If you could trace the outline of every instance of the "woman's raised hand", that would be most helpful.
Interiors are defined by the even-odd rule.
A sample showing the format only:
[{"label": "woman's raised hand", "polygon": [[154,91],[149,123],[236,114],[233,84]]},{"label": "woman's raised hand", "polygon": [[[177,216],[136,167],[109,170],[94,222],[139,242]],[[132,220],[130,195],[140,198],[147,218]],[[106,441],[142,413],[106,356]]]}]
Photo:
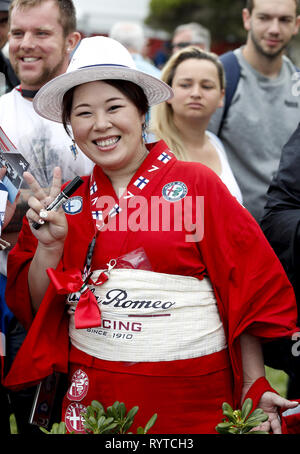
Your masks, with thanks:
[{"label": "woman's raised hand", "polygon": [[[57,211],[53,210],[49,211],[46,210],[47,206],[58,196],[61,191],[61,170],[59,167],[55,167],[53,173],[53,179],[49,194],[49,196],[43,188],[42,189],[34,177],[28,172],[24,172],[23,176],[29,187],[32,193],[28,201],[29,208],[26,215],[30,225],[32,232],[39,242],[48,247],[50,247],[57,243],[63,243],[67,235],[68,230],[68,226],[65,214],[61,206]],[[37,229],[33,228],[33,223],[37,223],[41,225],[41,228]]]}]

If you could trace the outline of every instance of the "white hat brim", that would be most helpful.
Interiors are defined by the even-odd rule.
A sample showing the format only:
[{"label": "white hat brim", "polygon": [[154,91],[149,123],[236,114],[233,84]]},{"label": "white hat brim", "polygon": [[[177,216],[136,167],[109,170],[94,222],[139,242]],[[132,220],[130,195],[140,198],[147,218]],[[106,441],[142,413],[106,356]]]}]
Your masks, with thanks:
[{"label": "white hat brim", "polygon": [[44,85],[38,92],[34,98],[33,105],[36,112],[41,116],[47,119],[57,122],[62,123],[62,103],[65,93],[72,88],[82,84],[99,80],[106,80],[110,79],[119,80],[125,80],[133,82],[142,88],[147,98],[150,107],[172,98],[173,94],[172,88],[159,79],[155,77],[138,70],[122,66],[112,65],[96,65],[82,68],[60,75]]}]

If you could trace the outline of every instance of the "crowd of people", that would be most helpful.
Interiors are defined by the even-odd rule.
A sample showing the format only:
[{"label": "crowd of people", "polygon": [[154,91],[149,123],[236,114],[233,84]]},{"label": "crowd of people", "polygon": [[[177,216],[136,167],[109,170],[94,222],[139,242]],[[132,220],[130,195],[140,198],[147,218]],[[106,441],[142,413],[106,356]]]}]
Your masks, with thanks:
[{"label": "crowd of people", "polygon": [[[9,46],[9,57],[0,58],[6,93],[0,97],[0,126],[30,165],[16,201],[7,205],[1,233],[4,242],[0,252],[1,354],[1,416],[5,430],[9,433],[9,413],[15,413],[19,434],[37,433],[40,420],[34,418],[33,403],[39,402],[39,385],[59,375],[56,397],[52,396],[51,420],[64,421],[68,432],[85,433],[81,412],[95,399],[106,407],[118,401],[141,407],[134,425],[139,426],[157,412],[158,418],[151,431],[158,434],[215,434],[224,401],[238,409],[248,397],[269,416],[259,429],[274,433],[300,432],[300,362],[295,343],[299,336],[298,227],[300,215],[300,192],[298,176],[299,102],[295,94],[296,66],[287,56],[286,48],[299,29],[298,0],[248,0],[241,14],[248,39],[245,44],[231,53],[239,69],[239,77],[229,107],[226,103],[230,74],[225,73],[222,57],[211,52],[211,33],[197,23],[180,25],[173,33],[171,56],[160,69],[143,56],[146,40],[141,25],[120,21],[112,27],[109,37],[95,36],[81,39],[76,27],[76,13],[72,0],[4,0],[0,2],[0,30],[3,22]],[[287,372],[290,381],[287,396],[279,396],[265,377],[265,364]],[[74,192],[69,194],[65,185],[79,175]],[[0,169],[0,182],[6,170]]]}]

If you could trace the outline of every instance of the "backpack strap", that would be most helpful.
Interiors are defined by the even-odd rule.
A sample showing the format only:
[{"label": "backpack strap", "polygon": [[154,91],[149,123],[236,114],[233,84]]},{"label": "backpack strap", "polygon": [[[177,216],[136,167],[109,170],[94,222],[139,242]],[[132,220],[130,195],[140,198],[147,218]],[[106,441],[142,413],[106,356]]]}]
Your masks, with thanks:
[{"label": "backpack strap", "polygon": [[229,108],[233,97],[237,87],[240,76],[240,66],[236,57],[233,51],[229,51],[220,56],[220,59],[223,65],[225,73],[226,80],[225,101],[225,105],[223,110],[223,114],[219,129],[218,134],[219,135],[222,128]]}]

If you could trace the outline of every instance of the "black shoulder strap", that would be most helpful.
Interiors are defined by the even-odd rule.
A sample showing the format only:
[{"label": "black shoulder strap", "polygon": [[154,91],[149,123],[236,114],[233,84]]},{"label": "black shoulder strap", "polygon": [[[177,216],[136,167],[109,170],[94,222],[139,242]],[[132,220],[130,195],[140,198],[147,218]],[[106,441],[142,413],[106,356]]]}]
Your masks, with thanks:
[{"label": "black shoulder strap", "polygon": [[218,133],[219,134],[221,130],[229,108],[233,97],[237,87],[240,76],[240,66],[236,57],[233,51],[229,51],[220,56],[220,59],[224,67],[225,74],[226,80],[225,101],[225,105],[223,111],[223,116],[220,125]]}]

